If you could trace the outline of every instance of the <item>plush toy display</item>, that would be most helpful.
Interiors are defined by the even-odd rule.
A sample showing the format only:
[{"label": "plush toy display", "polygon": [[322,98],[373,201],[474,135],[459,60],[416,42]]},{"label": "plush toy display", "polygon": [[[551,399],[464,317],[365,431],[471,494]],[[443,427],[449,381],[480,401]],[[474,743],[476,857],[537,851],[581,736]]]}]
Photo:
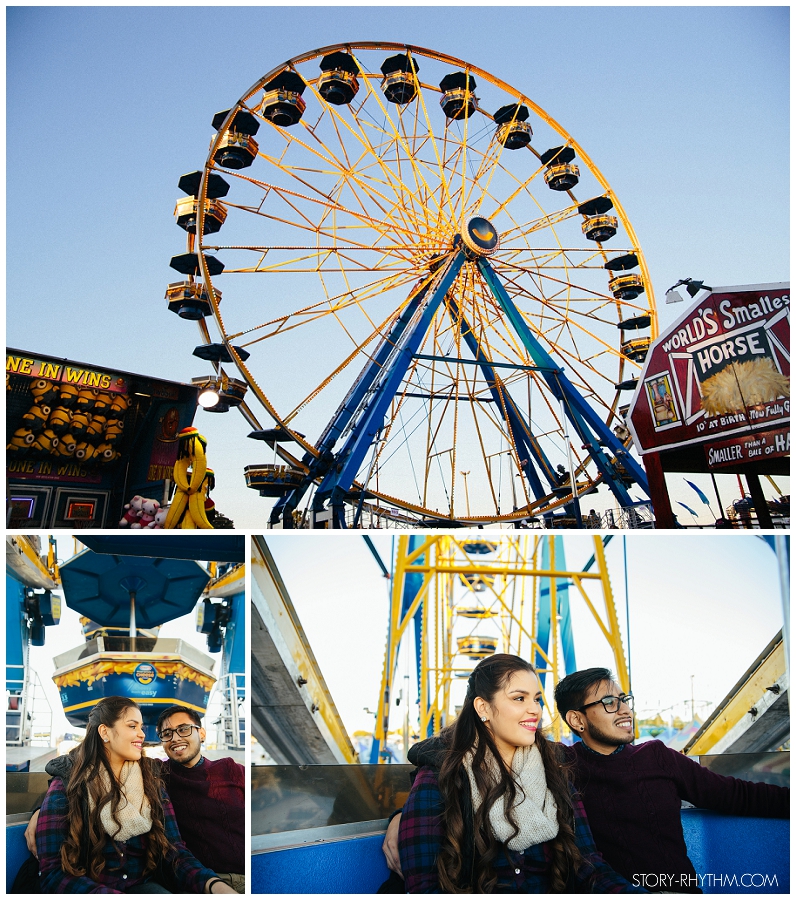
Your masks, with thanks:
[{"label": "plush toy display", "polygon": [[163,506],[158,509],[152,522],[146,526],[150,529],[163,529],[168,514],[169,506]]},{"label": "plush toy display", "polygon": [[125,512],[122,519],[119,523],[119,527],[132,527],[140,518],[142,511],[144,501],[143,497],[136,495],[124,507]]},{"label": "plush toy display", "polygon": [[138,522],[131,525],[131,528],[148,528],[155,520],[156,514],[160,507],[160,503],[156,500],[145,498],[143,500],[141,514]]},{"label": "plush toy display", "polygon": [[[83,467],[110,466],[122,457],[120,449],[124,443],[124,417],[131,401],[127,394],[115,394],[37,379],[31,383],[29,388],[33,403],[27,411],[9,427],[9,433],[13,435],[7,444],[7,454],[36,460],[50,457],[59,460],[75,457]],[[15,430],[15,425],[24,426]]]}]

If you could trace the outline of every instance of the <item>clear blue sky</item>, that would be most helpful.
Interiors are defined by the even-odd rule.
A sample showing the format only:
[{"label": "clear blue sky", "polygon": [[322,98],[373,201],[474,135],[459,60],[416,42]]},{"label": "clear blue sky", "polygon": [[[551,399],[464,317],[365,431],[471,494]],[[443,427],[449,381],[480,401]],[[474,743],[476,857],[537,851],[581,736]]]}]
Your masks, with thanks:
[{"label": "clear blue sky", "polygon": [[[663,306],[665,288],[687,275],[717,286],[789,280],[789,11],[787,7],[278,7],[14,7],[7,12],[7,344],[20,348],[185,381],[208,370],[190,354],[198,339],[195,326],[166,311],[165,286],[176,278],[168,259],[184,250],[184,235],[172,219],[179,175],[203,166],[215,112],[228,107],[265,72],[301,52],[345,40],[400,41],[436,49],[478,65],[530,96],[584,146],[620,198],[644,250],[655,287],[663,327],[681,313],[682,306]],[[209,440],[209,457],[217,474],[216,505],[242,527],[261,527],[270,505],[244,486],[243,467],[268,460],[267,448],[246,439],[249,428],[238,415],[198,414],[196,424]],[[697,497],[674,475],[672,496],[703,512]],[[738,494],[734,478],[723,476],[724,503]],[[313,348],[296,347],[297,360]],[[694,479],[707,490],[708,477]]]},{"label": "clear blue sky", "polygon": [[[676,534],[632,533],[627,536],[627,554],[631,677],[637,708],[644,715],[675,706],[684,715],[683,701],[690,701],[693,674],[695,700],[717,703],[726,695],[784,623],[775,554],[761,538],[737,534]],[[267,540],[335,702],[349,731],[373,729],[373,719],[362,708],[376,709],[388,626],[389,586],[360,535],[268,534]],[[613,666],[612,656],[580,596],[574,590],[570,594],[577,667]],[[618,536],[606,548],[606,559],[624,642],[627,648],[623,542]],[[574,569],[582,568],[594,550],[590,537],[567,534],[564,541],[567,564]],[[388,568],[398,540],[377,533],[371,536]]]}]

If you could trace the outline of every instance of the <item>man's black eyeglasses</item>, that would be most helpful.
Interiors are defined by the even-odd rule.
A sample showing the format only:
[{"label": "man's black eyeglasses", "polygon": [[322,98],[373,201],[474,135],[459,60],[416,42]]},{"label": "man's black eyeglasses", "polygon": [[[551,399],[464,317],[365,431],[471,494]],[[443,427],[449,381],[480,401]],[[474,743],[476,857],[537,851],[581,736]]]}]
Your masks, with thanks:
[{"label": "man's black eyeglasses", "polygon": [[188,737],[194,728],[199,729],[200,726],[185,723],[180,725],[175,729],[166,729],[160,732],[158,736],[161,742],[167,742],[171,740],[175,732],[182,737]]},{"label": "man's black eyeglasses", "polygon": [[606,712],[612,713],[617,711],[623,702],[631,710],[633,709],[634,699],[632,694],[624,694],[620,696],[607,696],[578,708],[578,711],[582,711],[589,707],[599,704],[603,705]]}]

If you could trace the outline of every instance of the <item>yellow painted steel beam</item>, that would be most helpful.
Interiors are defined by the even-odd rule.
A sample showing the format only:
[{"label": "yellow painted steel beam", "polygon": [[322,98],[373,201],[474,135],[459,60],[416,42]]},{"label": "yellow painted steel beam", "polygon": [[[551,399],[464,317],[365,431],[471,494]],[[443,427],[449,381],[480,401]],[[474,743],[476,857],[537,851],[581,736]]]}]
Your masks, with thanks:
[{"label": "yellow painted steel beam", "polygon": [[211,597],[225,597],[245,591],[245,575],[246,569],[245,564],[239,564],[228,571],[220,577],[215,577],[215,571],[211,569],[211,575],[215,578],[209,584],[205,590],[206,594]]},{"label": "yellow painted steel beam", "polygon": [[40,556],[34,543],[27,535],[8,535],[6,539],[6,555],[7,565],[16,576],[19,581],[28,586],[53,590],[60,586],[60,576],[55,558],[54,541],[48,546],[46,563]]},{"label": "yellow painted steel beam", "polygon": [[594,536],[595,555],[599,574],[602,582],[603,594],[608,622],[608,640],[614,655],[615,671],[620,686],[624,692],[629,692],[630,688],[629,674],[626,661],[626,657],[622,643],[621,634],[605,558],[605,551],[603,541],[599,536]]},{"label": "yellow painted steel beam", "polygon": [[252,579],[256,580],[261,593],[267,604],[291,658],[306,681],[306,689],[314,707],[312,714],[321,718],[326,733],[345,762],[356,763],[358,758],[321,671],[292,602],[287,593],[264,538],[254,537],[252,541]]},{"label": "yellow painted steel beam", "polygon": [[[456,626],[465,619],[471,624],[470,637],[479,637],[477,631],[487,620],[459,616],[461,605],[491,610],[489,620],[498,631],[497,642],[503,651],[543,661],[540,671],[551,674],[553,688],[561,678],[560,629],[557,616],[559,579],[572,581],[612,651],[618,681],[623,690],[629,690],[629,675],[602,540],[594,538],[595,568],[590,573],[558,567],[553,537],[501,538],[488,561],[462,550],[463,539],[442,535],[429,535],[410,553],[408,536],[401,536],[398,541],[391,597],[390,626],[380,693],[381,702],[375,735],[383,743],[388,733],[392,686],[400,644],[413,617],[420,611],[422,618],[422,642],[420,650],[420,699],[419,722],[421,736],[438,730],[452,720],[452,685],[456,679],[470,673],[474,662],[465,659],[457,666],[458,642],[464,636]],[[538,644],[535,626],[539,610],[539,578],[550,578],[550,602],[551,623],[550,648],[545,652]],[[406,575],[422,575],[422,584],[406,613],[401,617]],[[472,593],[465,604],[460,596],[468,577],[486,583],[486,590]],[[602,594],[604,611],[600,611],[584,588],[587,581]],[[549,565],[543,567],[538,564],[542,540],[551,541]],[[554,736],[559,739],[566,727],[556,716],[551,723]]]},{"label": "yellow painted steel beam", "polygon": [[724,737],[749,714],[749,710],[766,694],[766,689],[777,683],[787,671],[787,663],[781,631],[779,632],[706,721],[683,749],[684,753],[692,756],[709,754]]}]

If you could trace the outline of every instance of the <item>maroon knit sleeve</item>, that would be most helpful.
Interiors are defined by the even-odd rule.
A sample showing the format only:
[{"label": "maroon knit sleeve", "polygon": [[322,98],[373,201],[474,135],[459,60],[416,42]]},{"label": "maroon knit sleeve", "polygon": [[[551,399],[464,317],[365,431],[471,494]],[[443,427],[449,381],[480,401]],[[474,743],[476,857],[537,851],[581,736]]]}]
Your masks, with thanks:
[{"label": "maroon knit sleeve", "polygon": [[697,807],[734,815],[773,818],[790,818],[789,788],[743,780],[715,773],[680,753],[661,744],[659,749],[662,763],[675,779],[680,797]]}]

